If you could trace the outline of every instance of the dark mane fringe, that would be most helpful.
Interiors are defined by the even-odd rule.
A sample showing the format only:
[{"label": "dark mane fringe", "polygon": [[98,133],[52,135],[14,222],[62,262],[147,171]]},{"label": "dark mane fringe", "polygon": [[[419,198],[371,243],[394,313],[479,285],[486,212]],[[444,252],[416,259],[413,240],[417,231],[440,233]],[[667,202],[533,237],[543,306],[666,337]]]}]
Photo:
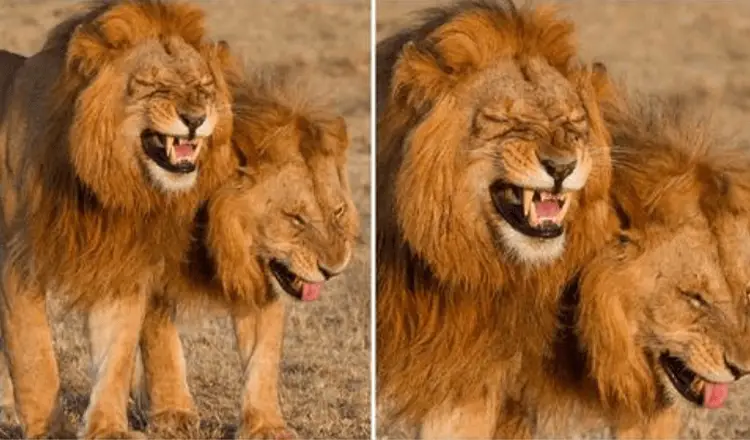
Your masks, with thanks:
[{"label": "dark mane fringe", "polygon": [[[155,23],[172,23],[172,26],[167,27],[162,35],[181,34],[180,30],[187,26],[180,25],[178,30],[174,24],[180,21],[174,19],[169,5],[174,2],[163,0],[89,0],[83,10],[56,25],[48,32],[43,46],[44,50],[66,47],[72,38],[79,26],[87,26],[91,32],[98,33],[97,19],[109,12],[116,7],[120,7],[124,5],[131,5],[147,14]],[[191,19],[191,25],[195,25],[194,35],[205,35],[205,29],[202,16],[197,15]],[[100,42],[106,42],[107,38],[100,33]],[[162,31],[157,26],[154,30],[158,32]]]},{"label": "dark mane fringe", "polygon": [[[653,209],[660,204],[662,198],[674,193],[688,191],[688,186],[700,183],[704,188],[701,203],[704,210],[729,209],[737,213],[750,212],[750,208],[743,202],[750,194],[750,149],[727,136],[721,136],[712,114],[689,103],[687,97],[681,94],[665,96],[649,95],[627,91],[624,86],[619,86],[622,93],[619,100],[603,104],[601,109],[613,139],[612,158],[615,169],[612,191],[619,192],[627,191],[638,198],[647,215],[654,215]],[[640,188],[641,193],[635,194],[636,188]]]},{"label": "dark mane fringe", "polygon": [[[515,34],[516,40],[525,44],[517,49],[517,53],[532,54],[540,47],[544,48],[550,41],[570,39],[573,33],[573,25],[569,22],[556,20],[553,26],[544,26],[528,19],[529,13],[534,9],[530,3],[518,8],[512,0],[460,0],[450,5],[429,8],[414,14],[416,18],[414,25],[405,28],[379,42],[376,48],[377,85],[376,92],[376,105],[378,115],[384,106],[388,95],[392,90],[393,69],[403,48],[409,43],[413,43],[425,51],[440,56],[429,47],[435,43],[427,38],[441,26],[469,12],[492,18],[500,33]],[[567,60],[573,58],[576,50],[572,44],[560,55]]]}]

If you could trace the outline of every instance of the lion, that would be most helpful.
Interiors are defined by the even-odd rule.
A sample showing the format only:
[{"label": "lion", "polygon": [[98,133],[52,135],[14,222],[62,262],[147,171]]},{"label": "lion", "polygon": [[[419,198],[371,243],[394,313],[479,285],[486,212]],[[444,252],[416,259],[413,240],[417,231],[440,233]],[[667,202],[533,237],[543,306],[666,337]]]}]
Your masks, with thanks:
[{"label": "lion", "polygon": [[141,344],[145,391],[150,405],[150,421],[160,434],[181,437],[196,432],[199,419],[187,385],[185,368],[180,340],[172,319],[174,308],[185,315],[199,309],[202,318],[212,304],[228,311],[232,318],[244,376],[240,421],[237,438],[292,438],[297,435],[284,421],[278,398],[278,379],[284,327],[284,296],[305,302],[318,299],[326,281],[341,273],[348,266],[359,231],[359,216],[353,201],[347,173],[348,134],[344,120],[305,100],[305,96],[274,75],[262,74],[253,76],[235,91],[233,144],[242,164],[235,176],[214,193],[196,220],[196,241],[179,275],[167,289],[171,302],[152,307],[147,316]]},{"label": "lion", "polygon": [[679,438],[680,412],[691,407],[718,408],[725,402],[730,384],[750,372],[750,312],[750,300],[747,293],[750,276],[746,263],[750,260],[750,187],[747,183],[750,155],[745,148],[718,142],[711,133],[710,127],[680,99],[665,100],[654,97],[630,96],[623,90],[619,99],[600,105],[613,140],[612,216],[620,225],[618,236],[595,254],[571,281],[561,300],[562,317],[554,357],[550,357],[539,372],[526,367],[523,373],[533,377],[523,397],[529,430],[543,431],[544,436],[571,436],[574,430],[613,427],[618,438]]},{"label": "lion", "polygon": [[42,50],[26,60],[16,71],[1,100],[5,105],[0,126],[3,254],[0,258],[2,269],[2,329],[17,408],[26,438],[57,434],[60,409],[58,399],[60,384],[45,307],[46,292],[55,294],[86,315],[95,380],[81,435],[87,438],[139,437],[128,426],[126,411],[131,367],[149,298],[163,293],[168,273],[177,269],[189,246],[193,219],[201,202],[237,168],[230,144],[232,129],[231,94],[225,78],[233,63],[227,44],[206,39],[203,10],[187,3],[124,0],[94,4],[87,12],[62,22],[49,34]]},{"label": "lion", "polygon": [[422,438],[513,438],[527,436],[508,423],[497,425],[499,413],[514,418],[521,405],[512,398],[525,386],[520,362],[538,362],[551,353],[557,326],[557,303],[564,285],[583,261],[616,233],[617,223],[609,216],[610,140],[598,110],[598,99],[610,92],[598,78],[602,72],[577,62],[573,23],[559,18],[554,7],[516,8],[511,2],[472,1],[430,11],[424,22],[378,44],[378,64],[377,241],[377,369],[379,401],[389,415],[420,426]]}]

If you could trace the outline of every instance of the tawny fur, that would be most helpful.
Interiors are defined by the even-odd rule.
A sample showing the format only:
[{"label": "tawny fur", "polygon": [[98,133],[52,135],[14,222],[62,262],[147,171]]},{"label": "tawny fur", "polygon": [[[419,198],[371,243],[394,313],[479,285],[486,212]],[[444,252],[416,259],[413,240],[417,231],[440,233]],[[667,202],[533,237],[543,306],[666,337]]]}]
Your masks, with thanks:
[{"label": "tawny fur", "polygon": [[[205,38],[203,12],[190,4],[127,0],[94,4],[89,12],[65,21],[51,32],[41,52],[29,58],[15,74],[1,101],[6,105],[0,128],[0,159],[4,165],[2,176],[3,202],[3,328],[17,404],[27,437],[44,436],[52,427],[59,381],[43,299],[47,292],[62,296],[73,306],[87,313],[97,379],[82,435],[89,437],[129,435],[125,414],[129,369],[148,296],[163,292],[165,271],[176,270],[189,245],[192,222],[200,200],[212,192],[236,165],[229,143],[232,125],[231,96],[222,72],[231,70],[231,60],[224,45],[212,43]],[[215,127],[198,160],[198,179],[192,190],[167,193],[148,177],[139,137],[132,131],[146,123],[166,124],[182,106],[194,107],[210,103],[209,116],[216,119]],[[176,76],[192,84],[173,82]],[[132,102],[126,109],[125,96]]]},{"label": "tawny fur", "polygon": [[[347,160],[348,138],[344,120],[305,102],[304,96],[281,81],[258,76],[235,89],[233,144],[242,164],[235,177],[212,196],[197,222],[197,240],[181,273],[167,289],[172,305],[162,305],[163,310],[174,308],[187,313],[196,309],[204,313],[210,305],[228,310],[232,316],[244,375],[244,382],[238,438],[284,438],[294,434],[285,424],[278,399],[278,380],[284,324],[284,303],[287,297],[268,267],[272,259],[286,262],[292,271],[310,281],[321,281],[344,270],[351,257],[355,238],[359,230],[359,220],[348,183]],[[152,416],[190,413],[194,407],[184,380],[185,371],[176,331],[168,319],[157,319],[144,328],[142,348]],[[178,423],[163,423],[162,431],[186,432]]]},{"label": "tawny fur", "polygon": [[[514,439],[530,433],[513,428],[513,422],[495,420],[498,414],[514,417],[517,397],[525,386],[520,370],[522,363],[537,367],[551,353],[557,326],[558,300],[566,282],[590,253],[603,245],[617,227],[609,215],[610,141],[595,101],[610,92],[598,79],[599,74],[577,64],[572,23],[559,18],[550,7],[516,9],[510,2],[462,2],[453,7],[432,11],[423,25],[402,32],[378,45],[377,256],[377,367],[379,400],[392,415],[423,426],[423,436],[483,437],[492,434]],[[540,262],[524,260],[497,237],[503,223],[489,206],[489,189],[495,166],[508,170],[519,180],[538,169],[538,154],[570,154],[575,149],[590,160],[590,173],[583,189],[577,192],[566,225],[562,255]],[[492,137],[492,120],[507,117],[523,130],[528,117],[542,132],[528,133],[536,142],[519,142],[510,147],[493,149],[479,142],[485,128]],[[554,120],[584,114],[588,128],[571,142],[558,142]],[[520,115],[502,113],[519,109]]]}]

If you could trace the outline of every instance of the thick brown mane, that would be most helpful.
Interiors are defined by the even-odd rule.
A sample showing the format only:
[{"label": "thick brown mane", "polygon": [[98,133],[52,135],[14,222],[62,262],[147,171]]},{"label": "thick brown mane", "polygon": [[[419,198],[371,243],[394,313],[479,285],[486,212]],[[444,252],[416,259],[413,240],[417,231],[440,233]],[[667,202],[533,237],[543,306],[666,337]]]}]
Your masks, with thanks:
[{"label": "thick brown mane", "polygon": [[447,61],[441,59],[441,46],[448,46],[459,52],[447,55],[457,57],[449,68],[456,69],[457,78],[483,68],[501,56],[513,57],[518,56],[528,57],[539,55],[547,60],[554,67],[568,73],[568,64],[577,53],[573,40],[574,27],[572,22],[559,19],[556,9],[550,6],[536,8],[528,7],[519,8],[510,0],[463,0],[446,7],[436,7],[422,11],[420,23],[414,27],[405,29],[379,43],[377,49],[377,103],[378,115],[385,107],[385,100],[400,93],[398,81],[394,84],[394,70],[402,53],[408,52],[408,48],[423,52],[425,64],[416,64],[410,72],[413,76],[424,75],[426,98],[434,98],[441,89],[438,82],[426,84],[433,79],[428,70]]},{"label": "thick brown mane", "polygon": [[[517,8],[510,2],[461,2],[454,7],[430,11],[424,23],[388,39],[378,45],[378,142],[377,235],[378,275],[377,325],[378,383],[380,400],[397,415],[419,424],[435,407],[456,405],[479,398],[496,400],[498,389],[512,393],[525,384],[517,374],[522,361],[534,365],[550,353],[557,323],[557,300],[566,282],[586,256],[609,237],[615,225],[608,216],[609,139],[594,102],[606,92],[606,84],[598,80],[600,72],[578,67],[571,22],[558,18],[553,7]],[[594,165],[567,233],[564,255],[548,265],[522,264],[499,251],[494,238],[487,236],[471,206],[474,195],[460,192],[465,178],[461,159],[463,140],[471,130],[467,100],[463,94],[473,79],[501,61],[515,61],[522,71],[527,61],[542,59],[580,90],[592,132]],[[512,411],[498,410],[512,417]]]},{"label": "thick brown mane", "polygon": [[[99,127],[115,127],[120,117],[111,107],[111,103],[120,101],[117,86],[128,79],[113,67],[113,61],[122,57],[125,52],[153,39],[164,43],[175,37],[183,40],[204,56],[209,63],[217,84],[218,96],[229,97],[222,70],[230,68],[225,46],[212,44],[206,37],[203,13],[201,9],[186,3],[175,3],[153,0],[127,0],[123,1],[93,1],[89,11],[73,17],[61,23],[49,33],[43,52],[49,54],[55,79],[46,113],[50,115],[50,123],[41,142],[44,152],[34,152],[55,163],[73,165],[54,167],[40,178],[43,183],[51,189],[65,188],[69,192],[81,181],[88,191],[92,191],[103,206],[132,212],[145,213],[161,205],[182,203],[179,197],[166,198],[152,185],[135,184],[141,171],[122,161],[117,155],[93,154],[101,144],[116,144],[116,133]],[[226,143],[231,131],[231,118],[225,118],[214,134],[216,144]],[[216,168],[211,161],[215,157],[226,159],[226,155],[212,155],[203,167],[208,170]],[[208,183],[214,181],[208,173],[203,173],[202,179]],[[59,148],[59,139],[67,140],[68,148]],[[228,109],[230,101],[220,104]]]},{"label": "thick brown mane", "polygon": [[[52,90],[49,102],[32,109],[33,99],[18,106],[30,106],[24,111],[36,113],[46,121],[45,132],[21,152],[7,178],[15,177],[25,182],[18,197],[28,220],[28,241],[10,247],[16,258],[24,259],[34,255],[46,255],[35,262],[35,270],[46,279],[62,277],[74,283],[114,285],[117,279],[127,284],[134,282],[131,269],[146,264],[157,265],[161,253],[152,253],[156,261],[139,261],[153,249],[174,250],[171,261],[179,261],[182,250],[175,244],[187,242],[187,230],[198,201],[216,186],[233,163],[228,139],[231,133],[231,117],[227,117],[230,96],[221,69],[230,68],[225,46],[216,46],[203,38],[202,11],[191,6],[173,5],[155,1],[139,2],[107,2],[95,7],[93,11],[65,22],[52,32],[41,58],[54,61],[45,68],[54,73],[35,80]],[[112,61],[122,53],[157,35],[163,38],[184,38],[209,61],[216,82],[223,116],[213,135],[213,143],[201,166],[197,190],[178,195],[167,195],[144,182],[140,168],[123,161],[117,139],[118,115],[112,108],[120,98],[110,97],[109,84],[121,84],[125,78],[111,67]],[[110,261],[115,253],[124,261],[105,279],[96,271],[91,270],[90,259]],[[89,303],[100,295],[89,298],[78,290],[79,301]],[[7,204],[17,196],[7,193],[6,208],[16,209]]]},{"label": "thick brown mane", "polygon": [[[1,102],[6,106],[0,125],[0,146],[4,252],[2,260],[3,332],[20,415],[28,437],[53,435],[59,380],[44,304],[47,293],[57,295],[86,312],[96,380],[83,432],[84,437],[122,437],[128,430],[123,393],[149,296],[163,294],[166,272],[177,269],[189,246],[192,221],[200,203],[222,183],[237,166],[230,145],[232,127],[231,96],[224,72],[232,75],[233,63],[226,44],[211,42],[205,35],[202,10],[187,4],[145,0],[94,2],[88,11],[63,23],[51,32],[43,50],[27,59],[15,74]],[[182,159],[183,168],[173,168],[167,143],[189,134],[198,140],[188,141],[193,154]],[[186,117],[202,121],[192,128]]]}]

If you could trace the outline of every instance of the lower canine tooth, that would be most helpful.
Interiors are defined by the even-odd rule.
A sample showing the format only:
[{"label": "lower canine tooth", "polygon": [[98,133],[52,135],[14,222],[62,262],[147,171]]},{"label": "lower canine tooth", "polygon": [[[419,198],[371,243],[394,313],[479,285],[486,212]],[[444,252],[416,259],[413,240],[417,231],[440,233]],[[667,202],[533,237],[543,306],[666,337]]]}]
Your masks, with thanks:
[{"label": "lower canine tooth", "polygon": [[570,206],[570,198],[565,197],[567,198],[564,199],[564,203],[560,211],[556,217],[555,219],[555,223],[560,224],[562,224],[564,218]]}]

